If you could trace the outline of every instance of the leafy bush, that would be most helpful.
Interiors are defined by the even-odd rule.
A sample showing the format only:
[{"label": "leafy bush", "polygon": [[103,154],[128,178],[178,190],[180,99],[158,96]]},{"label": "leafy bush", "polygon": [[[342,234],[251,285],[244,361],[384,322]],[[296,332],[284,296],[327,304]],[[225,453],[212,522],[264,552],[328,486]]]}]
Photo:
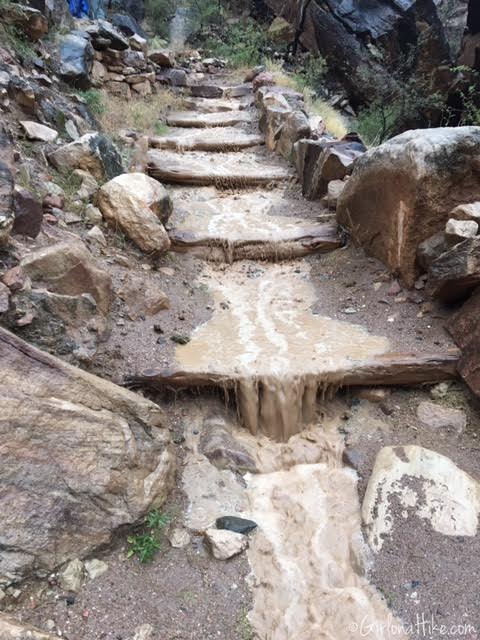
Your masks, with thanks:
[{"label": "leafy bush", "polygon": [[164,38],[168,38],[169,34],[169,24],[172,17],[175,12],[176,0],[145,0],[145,7],[146,15],[151,26],[157,34]]},{"label": "leafy bush", "polygon": [[146,563],[152,560],[156,553],[161,547],[161,533],[170,520],[169,516],[156,509],[149,512],[145,521],[145,531],[139,534],[130,536],[127,539],[129,546],[127,557],[137,556],[141,563]]},{"label": "leafy bush", "polygon": [[82,91],[77,91],[77,95],[78,95],[86,101],[87,105],[94,116],[98,117],[102,116],[105,112],[105,106],[102,95],[99,90],[92,89]]},{"label": "leafy bush", "polygon": [[250,19],[246,19],[242,23],[231,25],[224,35],[222,40],[208,40],[205,47],[214,55],[228,60],[233,67],[252,66],[261,64],[267,44],[267,40],[265,30],[260,27],[256,22]]},{"label": "leafy bush", "polygon": [[315,91],[319,90],[324,82],[328,69],[326,60],[322,56],[309,55],[302,67],[295,75],[296,84],[298,89],[302,91],[306,88],[309,88]]}]

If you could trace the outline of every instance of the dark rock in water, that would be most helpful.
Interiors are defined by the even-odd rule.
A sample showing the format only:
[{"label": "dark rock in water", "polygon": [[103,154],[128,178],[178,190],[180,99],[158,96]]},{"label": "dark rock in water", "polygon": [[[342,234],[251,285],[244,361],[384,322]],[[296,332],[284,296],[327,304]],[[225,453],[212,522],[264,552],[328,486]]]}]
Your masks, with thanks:
[{"label": "dark rock in water", "polygon": [[15,218],[12,230],[13,234],[25,235],[34,238],[40,233],[43,216],[43,210],[42,203],[29,191],[25,189],[16,189],[14,196],[14,204]]},{"label": "dark rock in water", "polygon": [[256,529],[258,525],[254,521],[234,516],[224,516],[216,519],[216,525],[217,529],[223,529],[231,531],[242,534],[247,534]]},{"label": "dark rock in water", "polygon": [[148,37],[146,33],[132,16],[124,14],[118,13],[111,16],[111,23],[123,34],[128,37],[130,37],[136,34],[143,38],[147,39]]},{"label": "dark rock in water", "polygon": [[94,51],[87,33],[76,31],[67,35],[60,44],[60,75],[64,81],[80,89],[86,89],[90,87],[90,73],[93,65]]},{"label": "dark rock in water", "polygon": [[204,431],[200,440],[199,449],[216,468],[221,469],[229,469],[236,472],[246,472],[257,473],[257,468],[255,462],[248,452],[235,438],[229,431],[225,422],[221,419],[211,418],[207,418],[204,422]]}]

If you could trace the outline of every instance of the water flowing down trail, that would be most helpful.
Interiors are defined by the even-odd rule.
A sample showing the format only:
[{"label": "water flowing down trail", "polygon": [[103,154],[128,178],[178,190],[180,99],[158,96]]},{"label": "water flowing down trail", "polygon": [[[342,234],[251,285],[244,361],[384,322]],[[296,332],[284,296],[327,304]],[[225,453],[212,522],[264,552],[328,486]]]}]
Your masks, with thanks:
[{"label": "water flowing down trail", "polygon": [[[150,139],[148,173],[171,186],[175,207],[169,230],[174,250],[206,260],[196,282],[210,292],[212,312],[173,353],[167,365],[159,368],[155,361],[146,362],[131,382],[156,388],[163,386],[216,386],[233,389],[240,425],[229,412],[209,418],[200,406],[190,414],[186,435],[188,452],[183,469],[183,487],[189,502],[185,525],[201,533],[222,515],[233,514],[254,519],[259,526],[248,551],[254,602],[249,618],[255,634],[263,640],[340,640],[361,637],[362,620],[369,620],[371,639],[403,638],[392,626],[388,606],[365,577],[369,554],[363,541],[356,473],[342,465],[341,410],[334,404],[329,411],[319,411],[318,401],[344,384],[433,381],[453,374],[456,352],[441,358],[432,353],[402,353],[392,336],[375,335],[362,326],[330,315],[319,310],[323,302],[307,255],[341,249],[335,222],[319,220],[309,204],[289,194],[295,178],[291,167],[266,153],[248,97],[240,103],[224,98],[189,100],[190,111],[170,115],[169,124],[174,127],[165,135]],[[220,447],[221,455],[232,455],[250,472],[243,478],[205,454],[204,439],[227,438],[230,448]]]}]

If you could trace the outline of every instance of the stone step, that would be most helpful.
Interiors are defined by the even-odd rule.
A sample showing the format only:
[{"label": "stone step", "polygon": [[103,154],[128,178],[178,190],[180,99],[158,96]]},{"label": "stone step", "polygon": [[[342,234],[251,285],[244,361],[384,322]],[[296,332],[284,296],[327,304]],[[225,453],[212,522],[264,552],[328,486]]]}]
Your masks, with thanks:
[{"label": "stone step", "polygon": [[214,302],[213,315],[194,330],[188,343],[176,347],[169,366],[149,369],[132,376],[128,383],[156,388],[168,386],[179,387],[216,386],[234,391],[239,414],[245,426],[253,433],[261,432],[277,440],[286,440],[315,418],[317,399],[343,386],[354,385],[417,384],[455,378],[459,352],[455,350],[442,353],[397,353],[388,338],[370,334],[364,327],[312,313],[317,299],[314,283],[310,280],[308,262],[296,260],[290,263],[268,264],[237,262],[226,268],[207,264],[199,280],[207,287]]},{"label": "stone step", "polygon": [[213,185],[219,188],[226,188],[268,185],[296,179],[292,169],[277,164],[271,161],[263,161],[261,157],[246,153],[241,155],[233,153],[203,154],[199,152],[189,152],[178,154],[168,151],[150,150],[148,154],[147,170],[148,174],[162,182],[175,184],[204,185]]},{"label": "stone step", "polygon": [[246,109],[251,105],[253,100],[245,99],[240,100],[228,99],[187,98],[186,98],[183,98],[183,105],[186,109],[202,113],[214,113],[236,111],[240,111]]},{"label": "stone step", "polygon": [[192,112],[186,111],[184,112],[174,112],[169,115],[166,120],[167,126],[177,127],[196,128],[219,127],[229,127],[239,124],[252,123],[252,115],[246,111],[233,111],[208,113]]},{"label": "stone step", "polygon": [[306,218],[274,214],[281,206],[283,193],[267,192],[256,192],[232,196],[217,197],[204,201],[191,200],[185,203],[180,200],[175,200],[174,211],[169,221],[169,235],[172,242],[172,249],[178,252],[188,252],[205,259],[226,262],[245,259],[266,260],[278,260],[304,256],[314,252],[335,250],[340,246],[336,224],[321,224]]},{"label": "stone step", "polygon": [[264,144],[264,138],[261,134],[248,133],[242,129],[238,129],[233,127],[226,127],[212,131],[201,129],[176,130],[161,136],[154,136],[149,139],[149,146],[158,149],[167,149],[179,151],[197,150],[204,151],[236,151],[247,148]]}]

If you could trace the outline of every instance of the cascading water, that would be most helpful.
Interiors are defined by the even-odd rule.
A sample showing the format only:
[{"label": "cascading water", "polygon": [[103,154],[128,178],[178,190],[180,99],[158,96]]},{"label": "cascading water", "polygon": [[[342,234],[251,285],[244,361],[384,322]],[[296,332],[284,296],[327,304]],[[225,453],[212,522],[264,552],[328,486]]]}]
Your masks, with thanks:
[{"label": "cascading water", "polygon": [[170,47],[175,51],[179,51],[184,49],[186,40],[190,32],[190,9],[186,6],[178,6],[170,25]]}]

